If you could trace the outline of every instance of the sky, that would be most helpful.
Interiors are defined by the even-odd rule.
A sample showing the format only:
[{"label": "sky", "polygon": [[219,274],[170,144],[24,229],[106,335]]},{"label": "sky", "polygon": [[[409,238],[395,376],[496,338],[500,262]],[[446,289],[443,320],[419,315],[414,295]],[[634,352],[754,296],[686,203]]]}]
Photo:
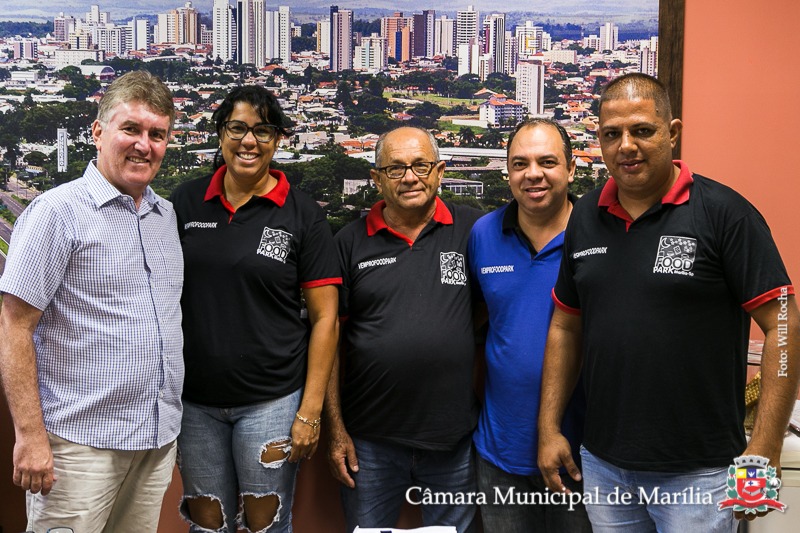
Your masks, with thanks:
[{"label": "sky", "polygon": [[[40,22],[51,19],[60,12],[82,18],[92,4],[100,5],[100,10],[110,12],[112,19],[119,20],[141,14],[155,14],[183,6],[186,0],[48,0],[44,2],[32,2],[28,0],[2,0],[3,8],[0,14],[0,20],[35,20]],[[522,11],[544,14],[561,14],[602,15],[612,13],[626,13],[657,12],[659,0],[506,0],[502,5],[502,12]],[[332,4],[338,4],[340,8],[353,9],[358,17],[358,9],[367,7],[399,10],[410,13],[430,9],[449,13],[465,8],[471,3],[481,13],[497,11],[497,0],[308,0],[269,0],[269,6],[288,5],[293,10],[299,11],[303,7],[326,9]],[[193,6],[203,12],[210,12],[214,0],[192,0]],[[228,0],[234,4],[237,0]]]}]

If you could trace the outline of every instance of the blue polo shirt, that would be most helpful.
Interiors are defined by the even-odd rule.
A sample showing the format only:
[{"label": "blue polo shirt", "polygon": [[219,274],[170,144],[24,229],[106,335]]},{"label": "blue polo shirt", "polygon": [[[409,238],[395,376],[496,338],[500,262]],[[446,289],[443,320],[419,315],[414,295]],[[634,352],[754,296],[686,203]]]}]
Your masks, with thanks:
[{"label": "blue polo shirt", "polygon": [[[483,217],[474,225],[469,241],[468,256],[471,275],[488,307],[489,326],[486,344],[486,365],[485,400],[474,437],[477,452],[485,459],[504,471],[519,475],[537,474],[538,434],[537,428],[544,349],[550,322],[554,307],[551,292],[558,275],[564,240],[563,232],[551,240],[542,250],[536,251],[521,231],[518,222],[518,204],[514,202]],[[578,450],[581,440],[585,404],[582,387],[578,387],[563,418],[562,431],[573,447],[573,457],[579,457]]]}]

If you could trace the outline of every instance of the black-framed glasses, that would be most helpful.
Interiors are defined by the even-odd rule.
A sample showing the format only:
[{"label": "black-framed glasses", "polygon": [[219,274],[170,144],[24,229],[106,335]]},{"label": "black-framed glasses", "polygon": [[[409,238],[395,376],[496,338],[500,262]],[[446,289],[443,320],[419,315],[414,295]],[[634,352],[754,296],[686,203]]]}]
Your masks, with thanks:
[{"label": "black-framed glasses", "polygon": [[245,122],[236,120],[225,121],[223,125],[228,136],[232,140],[241,140],[246,136],[248,132],[252,132],[257,142],[266,143],[270,142],[276,137],[278,128],[275,125],[263,123],[257,124],[251,128]]},{"label": "black-framed glasses", "polygon": [[408,169],[411,169],[416,176],[422,178],[428,177],[438,162],[417,161],[409,165],[398,165],[398,164],[381,167],[377,167],[376,170],[384,172],[389,179],[402,179],[406,174]]}]

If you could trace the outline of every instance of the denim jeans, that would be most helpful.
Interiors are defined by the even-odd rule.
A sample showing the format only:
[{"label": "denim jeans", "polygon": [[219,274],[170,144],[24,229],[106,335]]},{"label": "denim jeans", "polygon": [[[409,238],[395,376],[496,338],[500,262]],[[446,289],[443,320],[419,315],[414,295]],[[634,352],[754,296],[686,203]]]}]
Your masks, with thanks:
[{"label": "denim jeans", "polygon": [[[581,446],[581,452],[585,492],[591,495],[597,492],[599,500],[586,507],[595,532],[620,531],[634,533],[658,532],[663,533],[685,533],[699,531],[706,533],[730,533],[736,531],[738,523],[730,509],[717,511],[717,503],[725,498],[728,467],[705,469],[677,473],[638,471],[619,468],[600,459]],[[629,503],[619,503],[625,494],[629,494]]]},{"label": "denim jeans", "polygon": [[[445,493],[454,496],[476,492],[475,475],[471,436],[466,436],[452,451],[434,451],[353,438],[360,470],[351,473],[356,485],[354,489],[342,486],[342,498],[349,533],[357,526],[364,528],[395,527],[403,502],[409,499],[408,495],[413,494],[412,502],[418,502],[423,490],[428,489],[434,493]],[[421,508],[424,526],[456,526],[458,533],[474,533],[475,527],[476,504],[426,504],[422,503]]]},{"label": "denim jeans", "polygon": [[191,523],[190,532],[215,531],[197,526],[191,520],[185,499],[204,495],[220,502],[225,524],[216,531],[235,533],[239,526],[247,528],[246,517],[242,511],[241,497],[247,495],[257,496],[278,495],[279,507],[274,521],[268,528],[269,532],[291,531],[291,511],[298,463],[290,463],[284,459],[262,463],[262,454],[269,445],[277,445],[288,454],[291,448],[291,427],[302,396],[302,388],[282,398],[245,406],[229,408],[216,408],[185,402],[180,435],[178,439],[179,465],[184,487],[184,500],[181,506],[181,515]]},{"label": "denim jeans", "polygon": [[[569,503],[540,504],[541,499],[533,503],[530,498],[509,502],[508,498],[510,494],[528,495],[532,493],[545,495],[549,492],[541,475],[519,475],[506,472],[483,458],[478,453],[477,460],[478,490],[486,495],[486,504],[481,504],[481,516],[485,532],[520,533],[537,532],[560,533],[591,533],[591,528],[585,507],[579,502],[570,508]],[[562,475],[563,482],[573,493],[583,493],[582,483],[574,481],[566,475]]]}]

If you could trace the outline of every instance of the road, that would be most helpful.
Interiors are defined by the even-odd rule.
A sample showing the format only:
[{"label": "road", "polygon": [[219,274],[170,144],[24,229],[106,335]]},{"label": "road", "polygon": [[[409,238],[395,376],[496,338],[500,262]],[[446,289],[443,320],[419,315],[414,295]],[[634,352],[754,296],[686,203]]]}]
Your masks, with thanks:
[{"label": "road", "polygon": [[[31,188],[26,188],[23,184],[18,182],[16,177],[11,177],[8,182],[9,191],[0,191],[0,199],[13,214],[18,217],[25,208],[25,205],[14,199],[12,195],[26,199],[33,199],[40,192]],[[4,219],[0,218],[0,239],[4,240],[8,244],[10,241],[12,230],[12,225]],[[5,264],[5,256],[0,252],[0,274],[2,274]]]}]

